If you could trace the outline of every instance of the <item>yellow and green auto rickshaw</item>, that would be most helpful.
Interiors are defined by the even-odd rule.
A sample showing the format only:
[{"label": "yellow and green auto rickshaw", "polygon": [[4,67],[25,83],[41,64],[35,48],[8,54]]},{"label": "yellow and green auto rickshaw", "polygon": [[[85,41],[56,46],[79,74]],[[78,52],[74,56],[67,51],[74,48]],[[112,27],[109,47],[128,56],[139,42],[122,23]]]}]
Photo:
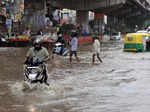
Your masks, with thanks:
[{"label": "yellow and green auto rickshaw", "polygon": [[129,33],[125,36],[124,43],[124,51],[136,51],[137,52],[150,51],[150,34],[148,33]]}]

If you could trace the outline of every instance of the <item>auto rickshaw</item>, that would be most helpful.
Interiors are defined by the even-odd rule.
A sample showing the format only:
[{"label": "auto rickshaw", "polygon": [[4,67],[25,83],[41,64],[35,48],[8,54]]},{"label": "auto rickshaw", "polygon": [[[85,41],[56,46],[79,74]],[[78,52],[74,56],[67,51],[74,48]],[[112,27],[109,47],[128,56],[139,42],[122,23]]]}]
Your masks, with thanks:
[{"label": "auto rickshaw", "polygon": [[150,51],[150,34],[148,33],[129,33],[125,36],[124,43],[124,51],[133,51],[137,52]]}]

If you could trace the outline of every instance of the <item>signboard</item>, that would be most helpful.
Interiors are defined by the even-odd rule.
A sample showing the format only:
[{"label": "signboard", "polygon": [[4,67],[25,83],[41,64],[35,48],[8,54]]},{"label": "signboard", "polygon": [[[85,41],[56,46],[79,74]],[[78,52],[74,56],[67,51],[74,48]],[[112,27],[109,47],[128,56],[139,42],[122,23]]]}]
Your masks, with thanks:
[{"label": "signboard", "polygon": [[70,22],[69,21],[69,13],[61,13],[61,24],[66,23]]},{"label": "signboard", "polygon": [[17,7],[22,10],[24,9],[24,5],[22,4]]},{"label": "signboard", "polygon": [[16,20],[21,20],[21,14],[16,14],[15,17]]},{"label": "signboard", "polygon": [[104,14],[102,13],[95,13],[95,18],[98,19],[104,19]]},{"label": "signboard", "polygon": [[6,8],[4,8],[0,7],[0,15],[2,16],[6,16]]}]

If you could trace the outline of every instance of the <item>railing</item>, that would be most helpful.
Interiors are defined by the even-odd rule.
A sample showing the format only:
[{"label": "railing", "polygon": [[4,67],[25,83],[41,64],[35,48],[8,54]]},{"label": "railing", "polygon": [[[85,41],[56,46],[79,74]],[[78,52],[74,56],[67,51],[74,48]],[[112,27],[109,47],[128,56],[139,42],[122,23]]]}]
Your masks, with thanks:
[{"label": "railing", "polygon": [[150,8],[150,3],[146,0],[134,0],[137,2],[145,8],[147,9]]}]

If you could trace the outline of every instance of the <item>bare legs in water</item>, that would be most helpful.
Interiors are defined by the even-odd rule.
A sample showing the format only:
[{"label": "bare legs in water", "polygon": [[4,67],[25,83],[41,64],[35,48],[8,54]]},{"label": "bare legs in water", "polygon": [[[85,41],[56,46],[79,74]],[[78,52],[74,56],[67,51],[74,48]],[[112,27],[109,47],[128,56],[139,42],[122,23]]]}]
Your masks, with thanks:
[{"label": "bare legs in water", "polygon": [[96,63],[95,62],[95,57],[96,55],[101,64],[103,62],[99,55],[99,53],[95,54],[93,54],[92,59],[92,64]]}]

